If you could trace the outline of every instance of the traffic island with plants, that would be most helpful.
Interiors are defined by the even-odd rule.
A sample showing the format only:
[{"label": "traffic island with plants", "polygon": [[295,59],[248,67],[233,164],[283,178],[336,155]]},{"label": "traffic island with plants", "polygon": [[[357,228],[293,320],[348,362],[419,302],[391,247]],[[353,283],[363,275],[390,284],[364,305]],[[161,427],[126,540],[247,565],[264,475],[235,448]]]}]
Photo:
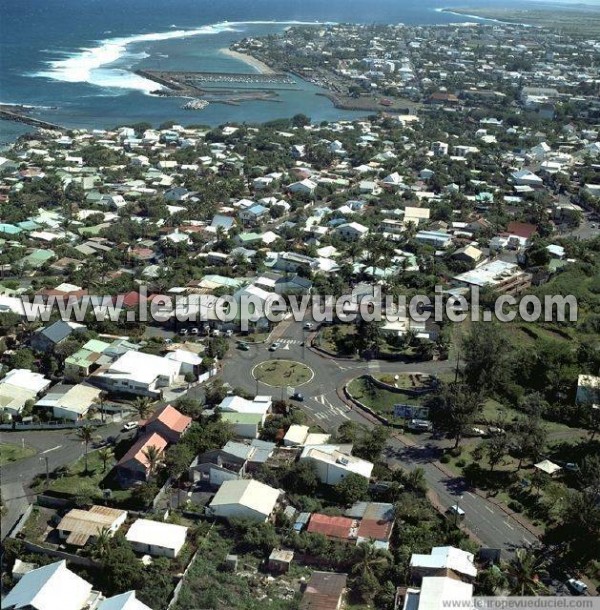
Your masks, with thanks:
[{"label": "traffic island with plants", "polygon": [[252,374],[256,380],[272,387],[290,387],[295,388],[309,382],[314,376],[313,370],[307,366],[299,362],[284,360],[270,360],[261,363],[254,367]]}]

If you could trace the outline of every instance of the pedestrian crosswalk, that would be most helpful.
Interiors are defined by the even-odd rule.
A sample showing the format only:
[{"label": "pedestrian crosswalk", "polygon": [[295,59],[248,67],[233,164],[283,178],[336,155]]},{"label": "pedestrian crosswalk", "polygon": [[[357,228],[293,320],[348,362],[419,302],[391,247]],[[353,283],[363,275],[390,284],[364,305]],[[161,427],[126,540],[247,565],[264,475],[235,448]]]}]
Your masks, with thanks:
[{"label": "pedestrian crosswalk", "polygon": [[281,338],[283,339],[279,339],[275,340],[281,345],[281,349],[289,349],[291,345],[292,346],[297,345],[301,345],[302,341],[299,339]]}]

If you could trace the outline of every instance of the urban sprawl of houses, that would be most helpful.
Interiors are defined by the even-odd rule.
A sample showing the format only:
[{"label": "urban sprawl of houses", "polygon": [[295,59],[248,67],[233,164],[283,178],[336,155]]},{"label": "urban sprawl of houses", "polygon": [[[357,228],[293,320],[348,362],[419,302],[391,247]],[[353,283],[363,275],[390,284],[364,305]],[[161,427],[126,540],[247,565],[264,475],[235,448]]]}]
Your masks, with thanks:
[{"label": "urban sprawl of houses", "polygon": [[[592,594],[600,579],[600,398],[600,152],[599,43],[535,28],[499,25],[292,27],[280,36],[242,41],[235,48],[325,86],[335,98],[376,101],[382,112],[365,118],[314,124],[303,115],[259,125],[201,127],[133,125],[107,130],[40,131],[22,138],[0,158],[0,317],[2,450],[3,610],[152,610],[196,608],[291,608],[329,610],[355,606],[403,610],[439,609],[446,600],[471,600],[474,595]],[[346,313],[376,286],[387,294],[467,296],[471,287],[481,288],[479,307],[490,310],[497,295],[574,295],[578,302],[578,321],[478,323],[404,319],[348,322],[338,311],[326,325],[290,317],[275,325],[265,317],[221,322],[214,305],[224,295],[267,302],[272,295],[351,295]],[[178,296],[177,307],[145,322],[136,317],[140,302]],[[91,307],[78,319],[60,319],[57,303]],[[33,296],[42,304],[46,319],[31,320]],[[123,308],[112,320],[105,297]],[[388,112],[406,102],[407,111]],[[185,308],[195,319],[180,319]]]}]

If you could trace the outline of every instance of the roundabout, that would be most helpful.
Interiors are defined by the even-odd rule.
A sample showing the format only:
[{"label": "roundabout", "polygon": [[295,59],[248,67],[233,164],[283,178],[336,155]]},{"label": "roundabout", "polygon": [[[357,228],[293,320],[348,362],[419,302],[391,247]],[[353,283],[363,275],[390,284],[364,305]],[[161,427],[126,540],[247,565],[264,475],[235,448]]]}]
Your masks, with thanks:
[{"label": "roundabout", "polygon": [[296,361],[276,359],[278,360],[267,360],[256,365],[252,370],[252,375],[254,379],[266,385],[279,388],[284,387],[292,387],[296,388],[310,382],[314,376],[314,371],[306,365]]}]

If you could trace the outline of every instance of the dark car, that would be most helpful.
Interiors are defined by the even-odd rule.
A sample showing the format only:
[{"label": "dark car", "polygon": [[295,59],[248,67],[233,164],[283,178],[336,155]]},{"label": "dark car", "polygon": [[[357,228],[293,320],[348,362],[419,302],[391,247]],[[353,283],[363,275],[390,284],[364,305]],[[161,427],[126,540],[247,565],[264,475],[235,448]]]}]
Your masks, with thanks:
[{"label": "dark car", "polygon": [[304,397],[302,393],[296,392],[291,396],[291,399],[295,401],[302,402],[304,401]]}]

